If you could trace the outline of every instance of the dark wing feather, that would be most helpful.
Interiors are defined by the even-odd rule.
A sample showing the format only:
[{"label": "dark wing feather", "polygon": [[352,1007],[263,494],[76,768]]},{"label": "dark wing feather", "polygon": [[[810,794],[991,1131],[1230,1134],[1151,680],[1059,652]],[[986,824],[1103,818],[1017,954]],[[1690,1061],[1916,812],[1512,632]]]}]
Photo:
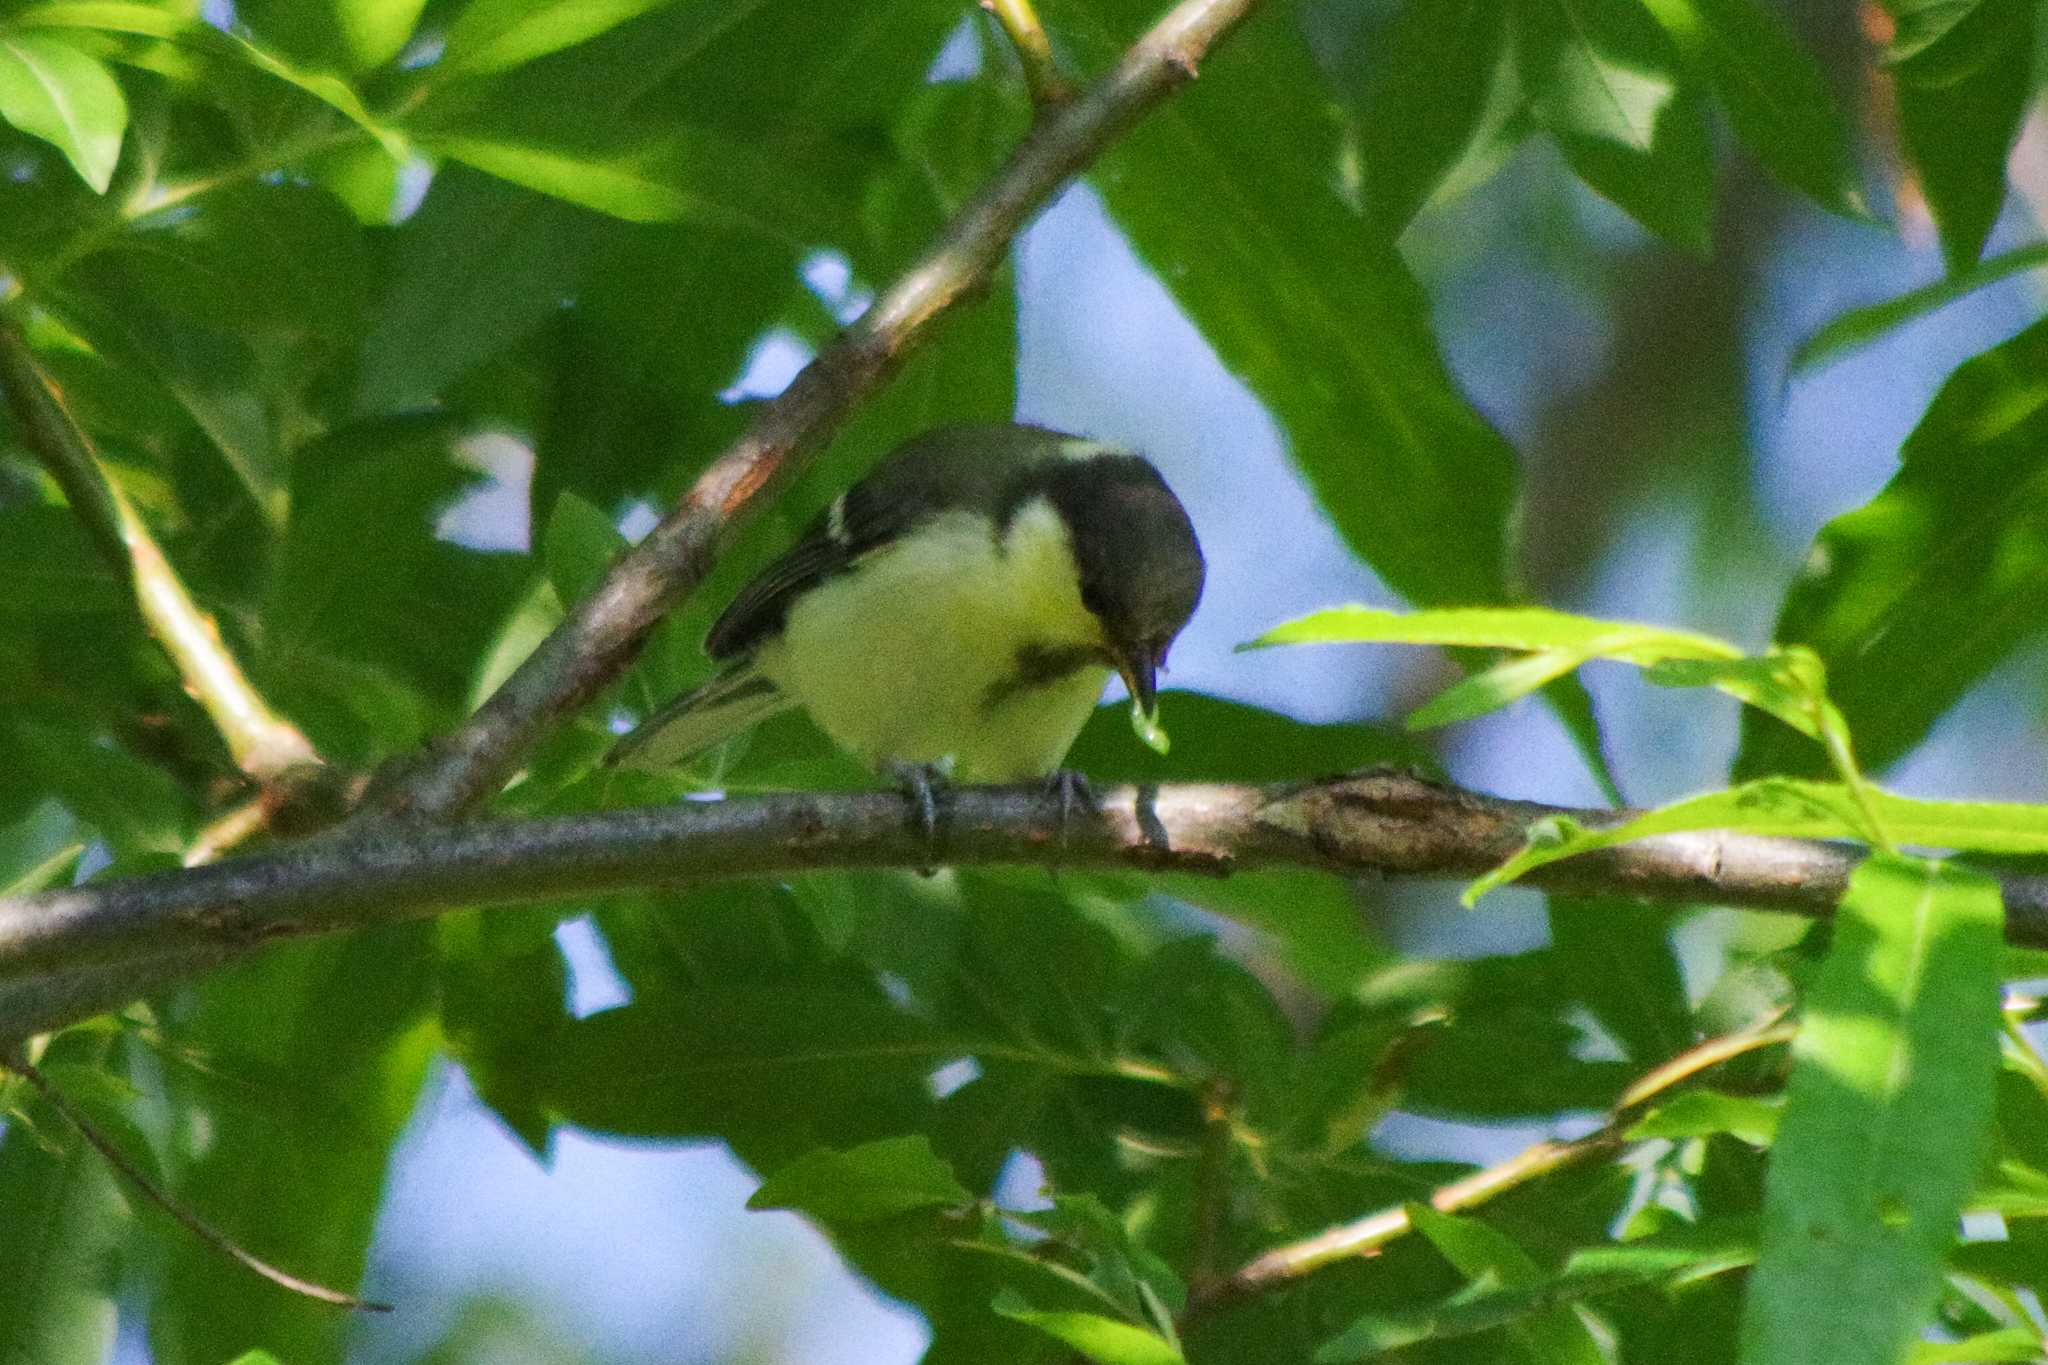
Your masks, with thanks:
[{"label": "dark wing feather", "polygon": [[712,627],[704,647],[713,658],[723,660],[742,655],[782,628],[791,604],[806,591],[853,566],[866,555],[897,540],[939,512],[956,509],[980,512],[1000,521],[1015,479],[1040,461],[1056,459],[1065,436],[1037,428],[994,424],[949,426],[929,432],[898,449],[811,523],[796,543],[746,585]]}]

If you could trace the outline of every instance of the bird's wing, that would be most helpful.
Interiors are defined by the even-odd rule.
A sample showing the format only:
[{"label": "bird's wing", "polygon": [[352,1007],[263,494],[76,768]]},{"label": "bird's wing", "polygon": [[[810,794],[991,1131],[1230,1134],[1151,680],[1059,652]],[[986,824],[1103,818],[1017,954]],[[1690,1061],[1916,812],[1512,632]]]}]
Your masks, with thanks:
[{"label": "bird's wing", "polygon": [[1014,476],[1031,461],[1051,458],[1062,436],[1032,428],[991,425],[941,428],[907,444],[843,494],[808,527],[798,542],[745,586],[711,628],[704,647],[714,659],[731,659],[748,652],[762,639],[780,629],[794,600],[813,586],[854,566],[863,556],[902,537],[919,524],[945,508],[997,513],[1007,479],[989,480],[988,462],[1001,462],[1006,476]]},{"label": "bird's wing", "polygon": [[620,741],[604,756],[605,765],[655,769],[678,767],[706,749],[796,704],[745,659],[727,668],[696,689],[671,700]]}]

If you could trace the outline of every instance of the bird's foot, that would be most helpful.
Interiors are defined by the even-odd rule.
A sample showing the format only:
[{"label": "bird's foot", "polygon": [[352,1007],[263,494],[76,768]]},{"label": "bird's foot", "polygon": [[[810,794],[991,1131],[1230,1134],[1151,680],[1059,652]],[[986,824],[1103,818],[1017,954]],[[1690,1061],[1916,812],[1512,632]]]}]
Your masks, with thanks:
[{"label": "bird's foot", "polygon": [[943,759],[929,764],[889,760],[882,765],[883,773],[902,790],[913,806],[917,824],[924,836],[934,864],[919,869],[926,876],[935,874],[939,840],[938,794],[951,780],[952,763]]},{"label": "bird's foot", "polygon": [[1099,814],[1101,806],[1086,776],[1074,769],[1058,768],[1046,777],[1046,795],[1057,803],[1059,843],[1064,849],[1070,824],[1076,813]]}]

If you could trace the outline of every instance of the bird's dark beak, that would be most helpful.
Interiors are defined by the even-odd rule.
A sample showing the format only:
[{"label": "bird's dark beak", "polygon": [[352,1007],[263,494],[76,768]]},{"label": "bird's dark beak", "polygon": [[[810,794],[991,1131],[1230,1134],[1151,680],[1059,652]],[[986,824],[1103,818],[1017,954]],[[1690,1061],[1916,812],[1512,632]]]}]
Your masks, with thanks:
[{"label": "bird's dark beak", "polygon": [[1150,719],[1157,718],[1157,680],[1158,660],[1152,648],[1143,643],[1126,646],[1119,655],[1117,669],[1143,715]]}]

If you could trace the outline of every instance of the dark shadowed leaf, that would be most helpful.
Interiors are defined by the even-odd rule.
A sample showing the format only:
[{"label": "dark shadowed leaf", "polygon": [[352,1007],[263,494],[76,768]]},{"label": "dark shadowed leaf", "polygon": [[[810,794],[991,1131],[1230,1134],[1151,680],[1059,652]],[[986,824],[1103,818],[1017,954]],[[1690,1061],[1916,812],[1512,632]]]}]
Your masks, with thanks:
[{"label": "dark shadowed leaf", "polygon": [[[2048,324],[2043,322],[1965,364],[1952,375],[1902,449],[1900,471],[1875,499],[1824,527],[1782,606],[1775,634],[1780,643],[1811,646],[1826,667],[1832,697],[1846,719],[1863,761],[1875,768],[1901,757],[1988,670],[2048,623],[2039,606],[2048,594],[2048,470],[2039,457],[2048,426]],[[1819,773],[1827,763],[1818,745],[1759,715],[1747,714],[1736,774]]]},{"label": "dark shadowed leaf", "polygon": [[[1506,521],[1516,481],[1513,453],[1450,381],[1429,328],[1425,301],[1398,255],[1333,189],[1339,130],[1318,102],[1315,65],[1284,11],[1259,14],[1205,65],[1199,86],[1149,119],[1105,158],[1093,181],[1134,247],[1213,345],[1226,367],[1247,383],[1280,423],[1292,457],[1347,543],[1395,589],[1418,603],[1503,601]],[[1133,30],[1157,15],[1149,0],[1118,0],[1090,9]],[[1058,11],[1077,31],[1100,33],[1103,20],[1063,4]]]},{"label": "dark shadowed leaf", "polygon": [[829,1223],[868,1221],[922,1208],[962,1206],[973,1197],[954,1177],[950,1167],[935,1154],[927,1137],[919,1136],[881,1139],[842,1151],[827,1148],[813,1151],[776,1170],[748,1200],[750,1210],[791,1209]]},{"label": "dark shadowed leaf", "polygon": [[2006,194],[2006,161],[2033,90],[2034,43],[2040,8],[2034,0],[1979,0],[1942,35],[1895,64],[1901,142],[1941,235],[1943,254],[1952,272],[1977,262]]}]

